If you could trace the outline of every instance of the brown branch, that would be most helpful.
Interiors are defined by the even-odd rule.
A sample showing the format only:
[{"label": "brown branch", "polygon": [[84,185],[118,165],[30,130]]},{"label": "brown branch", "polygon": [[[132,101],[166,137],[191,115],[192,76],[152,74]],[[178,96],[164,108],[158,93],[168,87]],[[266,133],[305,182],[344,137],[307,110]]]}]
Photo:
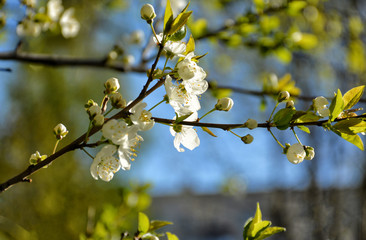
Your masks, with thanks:
[{"label": "brown branch", "polygon": [[81,58],[77,58],[62,56],[58,56],[46,54],[25,53],[18,51],[11,51],[7,52],[0,52],[0,60],[12,60],[22,62],[38,64],[46,65],[51,66],[58,66],[81,67],[94,67],[107,68],[122,72],[128,72],[130,71],[135,72],[146,73],[146,69],[142,66],[132,67],[134,66],[128,67],[124,66],[122,63],[110,61],[106,58],[95,59]]},{"label": "brown branch", "polygon": [[[43,161],[35,165],[31,165],[21,173],[10,179],[0,184],[0,193],[4,192],[12,186],[18,183],[23,182],[31,182],[31,180],[27,178],[42,168],[55,160],[59,157],[66,153],[83,147],[87,147],[88,145],[82,143],[85,141],[86,133],[81,136],[68,145],[61,149],[55,153],[49,156]],[[111,117],[110,119],[117,119],[123,117],[129,116],[129,110],[139,102],[150,94],[158,88],[163,85],[165,79],[160,79],[156,84],[147,91],[144,95],[137,98],[132,102],[125,108],[118,113]],[[93,127],[89,133],[89,137],[93,135],[99,131],[102,127]]]},{"label": "brown branch", "polygon": [[[49,164],[59,157],[66,153],[89,145],[85,144],[87,143],[82,144],[85,140],[87,133],[85,133],[77,139],[70,144],[48,157],[43,161],[35,165],[31,165],[25,170],[21,173],[14,177],[1,184],[0,185],[0,193],[3,192],[15,184],[21,182],[30,182],[28,177],[43,167]],[[152,87],[148,91],[147,89],[149,85],[153,79],[153,72],[156,66],[162,52],[163,47],[160,47],[155,61],[152,66],[152,69],[146,84],[141,92],[138,97],[127,106],[118,113],[113,116],[105,122],[111,119],[116,119],[129,116],[129,110],[141,101],[146,97],[164,84],[165,79],[161,79]],[[92,136],[102,128],[100,127],[93,127],[90,131],[88,137]]]},{"label": "brown branch", "polygon": [[[179,124],[184,125],[200,127],[216,128],[221,129],[227,131],[236,128],[247,128],[242,125],[245,123],[233,124],[227,124],[207,123],[199,122],[181,121],[183,122],[179,122]],[[298,123],[292,123],[288,126],[290,127],[301,126],[321,126],[329,121],[327,120],[320,120],[322,121],[317,121]],[[156,117],[152,117],[152,120],[153,118],[155,122],[166,124],[174,124],[175,120],[160,118]],[[265,129],[276,127],[275,123],[271,123],[265,122],[267,123],[258,123],[258,128],[267,128]],[[365,115],[361,115],[359,116],[344,118],[335,119],[333,122],[337,122],[348,119],[353,118],[366,118],[366,116]]]}]

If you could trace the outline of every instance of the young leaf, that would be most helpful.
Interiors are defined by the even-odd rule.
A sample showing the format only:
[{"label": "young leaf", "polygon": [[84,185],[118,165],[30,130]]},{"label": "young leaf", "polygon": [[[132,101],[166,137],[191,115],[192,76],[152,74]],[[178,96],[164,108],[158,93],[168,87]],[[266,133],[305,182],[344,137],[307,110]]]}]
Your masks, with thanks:
[{"label": "young leaf", "polygon": [[365,86],[363,85],[364,86],[359,86],[351,89],[347,92],[345,93],[343,97],[344,105],[345,105],[344,110],[346,110],[352,108],[360,99],[364,91]]},{"label": "young leaf", "polygon": [[348,135],[353,135],[360,132],[355,132],[350,128],[355,127],[356,127],[356,131],[358,126],[362,130],[363,129],[365,129],[366,125],[366,122],[364,122],[360,119],[356,118],[350,118],[352,119],[347,119],[340,121],[333,125],[333,129],[334,128],[343,133],[350,134]]},{"label": "young leaf", "polygon": [[280,109],[275,115],[274,114],[273,121],[278,129],[283,130],[287,129],[290,125],[290,123],[294,114],[296,113],[296,110],[289,108],[282,108],[284,109]]},{"label": "young leaf", "polygon": [[352,134],[354,135],[343,133],[339,131],[333,127],[331,127],[331,130],[338,135],[347,141],[353,144],[363,151],[364,149],[364,145],[361,139],[357,134]]},{"label": "young leaf", "polygon": [[167,238],[169,240],[179,240],[179,239],[176,235],[169,232],[166,232]]},{"label": "young leaf", "polygon": [[195,45],[194,38],[191,36],[193,35],[191,35],[188,42],[186,46],[186,50],[185,54],[187,54],[194,51],[195,49]]},{"label": "young leaf", "polygon": [[267,228],[262,231],[261,231],[259,236],[254,239],[257,240],[261,240],[265,238],[269,237],[277,233],[283,232],[286,231],[286,228],[280,227],[269,227]]},{"label": "young leaf", "polygon": [[172,23],[170,30],[167,33],[167,35],[171,35],[178,31],[179,30],[187,23],[188,19],[192,13],[192,11],[188,11],[190,12],[181,13],[176,17]]},{"label": "young leaf", "polygon": [[175,123],[176,124],[177,124],[183,121],[193,114],[193,111],[192,113],[178,117],[176,118]]},{"label": "young leaf", "polygon": [[202,130],[206,132],[210,135],[214,137],[217,137],[210,129],[206,127],[202,127]]},{"label": "young leaf", "polygon": [[164,35],[165,35],[170,31],[173,20],[173,12],[171,6],[170,0],[167,0],[165,12],[164,17]]},{"label": "young leaf", "polygon": [[334,121],[343,110],[344,103],[343,100],[342,95],[340,90],[338,89],[337,93],[333,99],[329,108],[330,112],[330,120],[333,121]]},{"label": "young leaf", "polygon": [[144,213],[140,212],[139,211],[138,218],[138,231],[142,233],[147,233],[149,229],[150,225],[149,218]]},{"label": "young leaf", "polygon": [[163,227],[167,225],[170,225],[174,223],[167,221],[154,220],[150,222],[149,232],[154,231]]},{"label": "young leaf", "polygon": [[243,234],[243,238],[244,240],[248,239],[248,232],[251,225],[253,221],[253,219],[251,216],[246,222],[244,225]]},{"label": "young leaf", "polygon": [[321,117],[317,115],[313,112],[306,112],[306,113],[302,115],[295,119],[296,124],[297,123],[312,122],[318,121]]},{"label": "young leaf", "polygon": [[309,128],[305,126],[300,125],[296,127],[300,128],[299,129],[309,134],[310,134],[310,132]]}]

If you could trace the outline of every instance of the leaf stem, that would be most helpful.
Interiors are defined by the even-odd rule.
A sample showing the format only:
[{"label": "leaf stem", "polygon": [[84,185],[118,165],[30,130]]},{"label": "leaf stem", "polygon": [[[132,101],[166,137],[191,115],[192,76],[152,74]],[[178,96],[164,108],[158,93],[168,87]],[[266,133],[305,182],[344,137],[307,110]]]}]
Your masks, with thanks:
[{"label": "leaf stem", "polygon": [[56,151],[58,145],[60,141],[60,139],[58,139],[55,144],[52,154],[54,154]]},{"label": "leaf stem", "polygon": [[151,111],[156,107],[162,103],[165,102],[165,99],[162,100],[156,104],[151,108],[148,110],[150,112]]},{"label": "leaf stem", "polygon": [[269,128],[268,130],[276,142],[284,149],[285,148],[279,141],[275,136]]}]

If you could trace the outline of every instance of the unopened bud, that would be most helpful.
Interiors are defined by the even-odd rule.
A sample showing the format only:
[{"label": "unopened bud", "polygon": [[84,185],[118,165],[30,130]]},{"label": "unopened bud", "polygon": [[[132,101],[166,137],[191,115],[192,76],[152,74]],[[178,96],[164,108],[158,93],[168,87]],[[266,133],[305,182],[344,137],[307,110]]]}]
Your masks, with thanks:
[{"label": "unopened bud", "polygon": [[294,101],[292,100],[288,101],[286,104],[286,108],[290,108],[293,109],[294,107]]},{"label": "unopened bud", "polygon": [[102,126],[104,123],[104,116],[101,114],[96,115],[93,119],[93,122],[92,122],[94,126]]},{"label": "unopened bud", "polygon": [[232,99],[227,97],[219,99],[216,105],[215,106],[216,110],[223,111],[227,111],[231,110],[231,107],[232,109],[234,103]]},{"label": "unopened bud", "polygon": [[182,131],[182,125],[177,124],[173,124],[173,129],[174,131],[179,133],[180,132]]},{"label": "unopened bud", "polygon": [[244,124],[244,126],[251,130],[257,128],[258,126],[258,124],[256,120],[252,119],[248,119]]},{"label": "unopened bud", "polygon": [[92,119],[97,115],[101,114],[101,112],[102,112],[100,107],[98,105],[94,105],[92,106],[88,109],[87,110],[87,111],[89,115],[90,119]]},{"label": "unopened bud", "polygon": [[47,158],[47,155],[39,155],[41,154],[37,151],[33,154],[32,154],[29,160],[29,162],[31,165],[35,165]]},{"label": "unopened bud", "polygon": [[305,149],[306,155],[304,159],[307,160],[311,160],[313,159],[315,155],[315,151],[313,147],[307,146],[305,146]]},{"label": "unopened bud", "polygon": [[67,128],[62,124],[60,122],[54,129],[54,133],[57,139],[60,140],[68,134]]},{"label": "unopened bud", "polygon": [[249,143],[253,142],[254,138],[252,135],[248,134],[242,137],[241,138],[242,141],[246,144],[251,144]]},{"label": "unopened bud", "polygon": [[290,97],[290,95],[288,91],[281,91],[278,96],[277,100],[278,102],[287,101]]},{"label": "unopened bud", "polygon": [[95,106],[99,105],[91,99],[89,100],[88,101],[84,106],[87,111],[91,106],[97,105]]},{"label": "unopened bud", "polygon": [[151,22],[156,16],[154,9],[154,7],[150,4],[144,4],[141,9],[140,14],[141,12],[141,18],[145,20],[149,23],[150,22],[151,24]]},{"label": "unopened bud", "polygon": [[113,107],[118,109],[120,108],[124,108],[126,105],[126,100],[124,99],[123,98],[121,94],[117,92],[110,95],[110,97],[111,103]]},{"label": "unopened bud", "polygon": [[119,83],[117,78],[111,78],[107,80],[104,85],[105,85],[105,92],[103,93],[108,94],[109,94],[117,91],[120,87]]}]

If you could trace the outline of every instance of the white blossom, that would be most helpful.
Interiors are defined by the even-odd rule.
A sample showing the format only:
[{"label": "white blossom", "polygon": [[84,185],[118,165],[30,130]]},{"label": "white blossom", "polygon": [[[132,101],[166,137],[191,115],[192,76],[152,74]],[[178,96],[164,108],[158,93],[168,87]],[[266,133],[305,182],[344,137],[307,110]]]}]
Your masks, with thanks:
[{"label": "white blossom", "polygon": [[74,9],[72,8],[68,8],[70,9],[65,10],[60,20],[61,32],[64,38],[70,38],[75,37],[78,33],[80,29],[80,23],[73,17],[74,11]]},{"label": "white blossom", "polygon": [[120,163],[117,158],[116,159],[113,155],[117,152],[117,146],[109,144],[105,146],[104,146],[99,153],[98,152],[90,168],[90,170],[91,174],[94,179],[98,180],[98,177],[103,180],[108,182],[112,179],[114,175],[121,167]]},{"label": "white blossom", "polygon": [[306,152],[304,148],[304,146],[299,143],[296,143],[292,145],[288,148],[286,155],[288,160],[289,161],[294,164],[297,164],[302,162],[306,156]]},{"label": "white blossom", "polygon": [[47,4],[47,14],[50,19],[55,22],[56,22],[59,20],[60,16],[64,9],[64,8],[62,5],[62,0],[49,0]]},{"label": "white blossom", "polygon": [[132,114],[130,118],[133,123],[133,124],[137,125],[140,131],[145,131],[149,130],[153,127],[155,122],[151,119],[152,115],[150,112],[144,109],[147,105],[145,102],[139,102],[138,104],[133,107],[130,111]]},{"label": "white blossom", "polygon": [[143,138],[137,134],[138,126],[134,125],[128,126],[126,122],[122,120],[120,121],[113,119],[103,125],[102,129],[102,133],[105,138],[112,141],[114,144],[119,146],[118,149],[119,161],[123,170],[130,170],[130,160],[134,160],[134,157],[136,157],[136,147],[138,147],[140,141],[143,141]]},{"label": "white blossom", "polygon": [[[186,45],[184,42],[178,41],[172,41],[168,40],[165,44],[164,46],[164,50],[169,54],[171,54],[175,56],[184,57],[184,55],[182,55],[186,50]],[[159,42],[162,42],[163,38],[163,33],[161,33],[157,35],[157,39],[154,37],[153,40],[154,40],[156,44],[158,38]]]},{"label": "white blossom", "polygon": [[[178,133],[172,128],[174,127],[170,127],[170,131],[173,136],[175,137],[174,140],[174,147],[180,152],[184,152],[184,149],[179,146],[182,145],[187,148],[187,149],[192,150],[200,145],[200,141],[198,137],[197,133],[193,127],[194,126],[188,126],[182,125],[181,129]],[[185,121],[193,121],[197,120],[198,116],[197,112],[192,113]]]},{"label": "white blossom", "polygon": [[143,31],[141,30],[136,30],[131,33],[129,37],[129,41],[133,44],[141,44],[143,41],[145,37],[145,35]]},{"label": "white blossom", "polygon": [[18,24],[16,28],[16,32],[18,36],[30,36],[35,37],[39,36],[42,30],[42,26],[41,24],[34,21],[35,20],[27,19],[27,18],[22,21],[22,22]]},{"label": "white blossom", "polygon": [[192,60],[192,57],[194,57],[194,53],[192,52],[186,56],[184,60],[180,61],[176,66],[179,77],[182,78],[183,82],[182,83],[187,91],[190,93],[197,95],[204,93],[207,89],[208,87],[208,83],[205,79],[206,77],[206,73],[202,68],[197,65],[197,63]]},{"label": "white blossom", "polygon": [[176,112],[181,112],[186,110],[189,112],[194,112],[198,111],[201,107],[197,96],[194,94],[187,92],[183,84],[175,85],[173,84],[172,79],[168,74],[165,81],[165,88],[167,95],[169,99],[169,103],[173,108]]},{"label": "white blossom", "polygon": [[313,101],[313,105],[314,109],[321,117],[325,117],[329,116],[330,112],[327,106],[325,106],[329,104],[329,103],[327,99],[325,97],[321,96],[320,97],[316,97]]}]

